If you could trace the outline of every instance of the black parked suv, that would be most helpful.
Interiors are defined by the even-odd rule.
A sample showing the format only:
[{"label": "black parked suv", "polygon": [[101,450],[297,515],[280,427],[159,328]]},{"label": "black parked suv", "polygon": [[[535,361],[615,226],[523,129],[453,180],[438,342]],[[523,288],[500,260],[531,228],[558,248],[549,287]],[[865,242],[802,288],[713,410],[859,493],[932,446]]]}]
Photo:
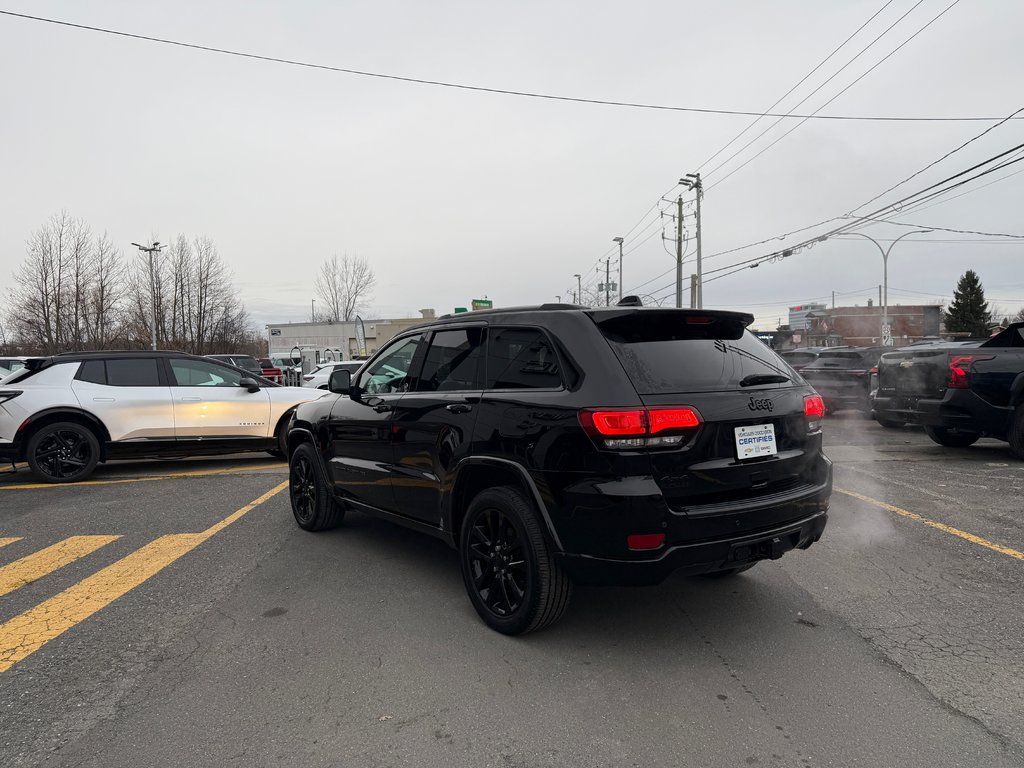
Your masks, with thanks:
[{"label": "black parked suv", "polygon": [[368,361],[353,382],[349,371],[334,371],[328,398],[298,407],[288,434],[291,503],[296,521],[304,530],[319,531],[338,525],[348,508],[370,513],[440,537],[458,549],[465,586],[475,609],[489,626],[508,635],[539,629],[561,616],[574,584],[653,584],[677,569],[692,574],[730,575],[819,540],[825,526],[831,488],[831,464],[820,447],[824,402],[799,375],[746,329],[753,316],[732,312],[623,307],[602,309],[547,305],[447,316],[402,334]]}]

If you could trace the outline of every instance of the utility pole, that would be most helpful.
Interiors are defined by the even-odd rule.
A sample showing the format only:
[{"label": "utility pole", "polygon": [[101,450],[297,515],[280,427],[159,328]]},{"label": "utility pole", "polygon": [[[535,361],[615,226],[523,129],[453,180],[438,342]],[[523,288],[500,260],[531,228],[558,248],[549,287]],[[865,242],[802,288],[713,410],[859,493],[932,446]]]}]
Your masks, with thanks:
[{"label": "utility pole", "polygon": [[149,247],[138,244],[133,242],[132,245],[136,246],[139,250],[148,254],[150,288],[151,296],[151,345],[154,352],[157,348],[157,332],[156,309],[156,284],[155,280],[153,254],[158,253],[163,249],[159,242],[155,242]]},{"label": "utility pole", "polygon": [[610,306],[610,258],[606,258],[606,272],[604,288],[605,288],[606,302],[606,307]]},{"label": "utility pole", "polygon": [[577,299],[582,302],[582,299],[581,274],[573,274],[577,281],[577,291],[574,297],[574,303],[577,303]]},{"label": "utility pole", "polygon": [[311,323],[315,323],[315,298],[311,300]]},{"label": "utility pole", "polygon": [[703,309],[703,300],[702,289],[703,285],[702,272],[701,214],[701,202],[703,193],[700,174],[687,174],[679,183],[696,192],[696,223],[695,227],[696,249],[696,264],[697,286],[696,307]]},{"label": "utility pole", "polygon": [[682,308],[682,268],[683,246],[683,232],[682,195],[677,196],[677,205],[676,222],[677,226],[676,237],[676,308]]},{"label": "utility pole", "polygon": [[697,308],[698,284],[698,278],[696,274],[691,274],[690,287],[691,298],[690,303],[690,308]]},{"label": "utility pole", "polygon": [[835,308],[835,292],[833,289],[832,294],[831,308],[834,310]]},{"label": "utility pole", "polygon": [[623,245],[624,239],[621,237],[615,237],[612,241],[617,243],[619,248],[619,275],[618,288],[619,300],[621,301],[623,297],[623,285],[622,281],[623,275]]}]

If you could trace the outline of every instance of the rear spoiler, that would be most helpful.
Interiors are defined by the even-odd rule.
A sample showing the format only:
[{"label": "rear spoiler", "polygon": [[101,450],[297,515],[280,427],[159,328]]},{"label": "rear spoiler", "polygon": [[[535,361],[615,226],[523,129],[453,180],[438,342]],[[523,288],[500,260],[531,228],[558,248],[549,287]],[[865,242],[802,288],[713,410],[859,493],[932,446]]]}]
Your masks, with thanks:
[{"label": "rear spoiler", "polygon": [[589,310],[585,313],[590,316],[608,338],[622,342],[632,342],[690,338],[695,339],[711,339],[734,340],[741,338],[745,329],[754,321],[753,314],[732,311],[668,308],[645,308],[621,307]]}]

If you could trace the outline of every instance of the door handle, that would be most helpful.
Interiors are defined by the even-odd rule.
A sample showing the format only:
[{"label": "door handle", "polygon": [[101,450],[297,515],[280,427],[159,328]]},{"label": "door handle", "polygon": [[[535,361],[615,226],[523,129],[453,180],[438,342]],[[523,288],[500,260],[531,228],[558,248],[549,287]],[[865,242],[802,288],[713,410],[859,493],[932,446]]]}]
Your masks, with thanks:
[{"label": "door handle", "polygon": [[458,403],[454,404],[450,404],[445,407],[450,412],[454,414],[465,413],[472,411],[472,406],[468,404],[462,403]]},{"label": "door handle", "polygon": [[202,398],[198,397],[183,397],[180,399],[184,402],[201,402]]},{"label": "door handle", "polygon": [[94,397],[93,400],[95,402],[116,402],[116,399],[111,397]]},{"label": "door handle", "polygon": [[381,403],[373,406],[373,410],[378,413],[381,413],[393,410],[392,405],[385,403]]}]

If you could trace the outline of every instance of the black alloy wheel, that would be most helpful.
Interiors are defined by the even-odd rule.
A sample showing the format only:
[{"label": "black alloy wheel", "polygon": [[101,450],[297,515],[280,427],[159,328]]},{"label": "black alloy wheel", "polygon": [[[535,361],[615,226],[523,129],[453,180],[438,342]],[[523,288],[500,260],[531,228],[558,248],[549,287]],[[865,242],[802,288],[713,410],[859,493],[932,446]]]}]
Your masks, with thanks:
[{"label": "black alloy wheel", "polygon": [[302,529],[313,532],[318,532],[336,527],[344,517],[345,511],[331,493],[320,467],[318,458],[312,445],[307,442],[295,448],[289,463],[289,487],[292,510],[297,523]]},{"label": "black alloy wheel", "polygon": [[479,494],[470,505],[462,524],[459,545],[463,579],[470,599],[481,618],[493,629],[508,635],[517,635],[543,628],[558,619],[566,609],[572,592],[572,583],[554,561],[544,536],[543,527],[535,508],[518,489],[506,486],[487,490]]},{"label": "black alloy wheel", "polygon": [[46,482],[55,483],[64,483],[80,481],[91,475],[99,459],[100,451],[99,441],[91,430],[80,424],[72,422],[62,422],[44,426],[32,436],[27,443],[26,458],[31,470]]},{"label": "black alloy wheel", "polygon": [[925,431],[930,439],[939,444],[946,447],[963,448],[974,444],[981,436],[979,432],[962,431],[941,427],[926,426]]},{"label": "black alloy wheel", "polygon": [[470,532],[469,551],[468,555],[470,572],[481,600],[487,608],[497,616],[510,617],[522,606],[529,580],[526,557],[524,537],[517,528],[518,521],[513,519],[503,510],[489,509],[477,516]]}]

